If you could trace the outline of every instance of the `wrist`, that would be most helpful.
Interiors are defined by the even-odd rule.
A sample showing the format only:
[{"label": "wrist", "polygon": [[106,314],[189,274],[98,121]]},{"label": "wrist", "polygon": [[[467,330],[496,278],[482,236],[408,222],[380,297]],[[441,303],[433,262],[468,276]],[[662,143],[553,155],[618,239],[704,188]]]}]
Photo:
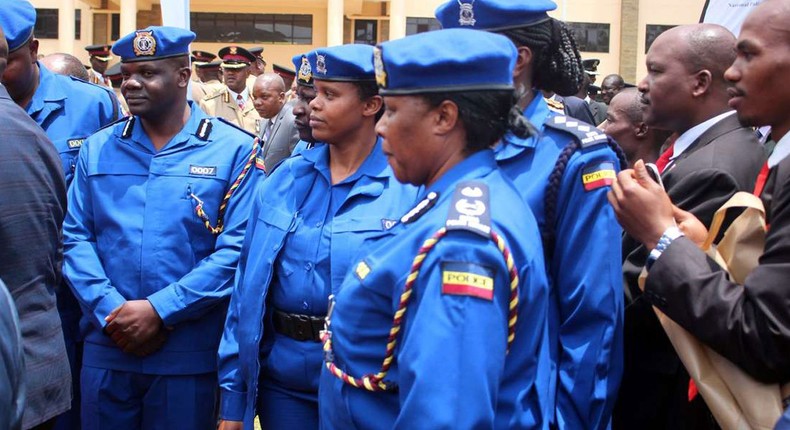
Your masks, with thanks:
[{"label": "wrist", "polygon": [[665,229],[663,233],[652,248],[646,261],[646,268],[649,270],[654,262],[658,259],[674,240],[684,235],[680,229],[677,226],[673,225]]}]

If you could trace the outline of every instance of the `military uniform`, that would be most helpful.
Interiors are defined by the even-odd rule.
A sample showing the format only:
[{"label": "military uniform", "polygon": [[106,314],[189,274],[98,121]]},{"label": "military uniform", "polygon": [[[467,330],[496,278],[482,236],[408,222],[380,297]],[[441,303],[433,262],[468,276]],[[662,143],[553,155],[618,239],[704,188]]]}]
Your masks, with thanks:
[{"label": "military uniform", "polygon": [[260,135],[260,116],[254,108],[253,99],[249,93],[245,100],[244,108],[240,109],[236,101],[232,96],[229,89],[223,85],[223,89],[205,97],[200,102],[200,108],[209,115],[226,119],[229,122],[240,127],[252,134]]},{"label": "military uniform", "polygon": [[[190,115],[183,128],[158,152],[136,115],[105,128],[88,138],[80,153],[74,181],[69,193],[70,204],[64,227],[65,264],[64,275],[84,309],[83,326],[86,333],[82,376],[83,428],[211,429],[215,427],[213,402],[216,385],[216,354],[233,277],[259,172],[252,166],[255,154],[254,137],[218,119],[208,117],[190,101]],[[104,332],[110,312],[129,300],[148,300],[167,330],[167,340],[159,350],[142,358],[125,352]],[[149,27],[121,38],[112,49],[126,61],[152,61],[184,54],[195,33],[170,27]],[[137,59],[131,45],[148,55]]]},{"label": "military uniform", "polygon": [[[537,135],[522,139],[509,132],[495,149],[497,164],[514,183],[536,218],[541,229],[547,262],[547,275],[552,285],[548,316],[552,345],[552,358],[556,368],[550,398],[556,399],[554,425],[560,428],[579,429],[606,429],[609,424],[623,370],[623,303],[620,241],[621,230],[606,196],[623,159],[615,154],[616,145],[592,125],[557,113],[561,107],[555,103],[550,104],[538,93],[522,113],[536,127]],[[550,19],[547,12],[556,8],[554,1],[515,2],[508,0],[476,0],[466,13],[474,16],[473,28],[490,31],[536,25]],[[435,14],[444,27],[458,27],[461,6],[454,0],[440,6]]]}]

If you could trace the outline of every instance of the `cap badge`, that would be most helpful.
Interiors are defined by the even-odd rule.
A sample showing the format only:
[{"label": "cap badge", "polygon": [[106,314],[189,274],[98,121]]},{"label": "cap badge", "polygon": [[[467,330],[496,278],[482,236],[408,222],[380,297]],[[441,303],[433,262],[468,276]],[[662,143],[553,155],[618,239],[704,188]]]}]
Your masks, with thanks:
[{"label": "cap badge", "polygon": [[299,71],[298,80],[304,82],[309,82],[312,78],[312,70],[308,60],[306,57],[302,57],[302,62]]},{"label": "cap badge", "polygon": [[376,47],[374,50],[374,66],[376,78],[376,81],[379,87],[383,88],[387,88],[387,75],[384,69],[383,59],[382,56],[382,52],[380,48]]},{"label": "cap badge", "polygon": [[136,56],[151,56],[155,55],[156,49],[156,41],[153,35],[153,30],[149,31],[137,31],[135,37],[133,41],[133,48]]},{"label": "cap badge", "polygon": [[316,72],[321,74],[326,75],[327,71],[326,66],[326,62],[325,55],[317,54],[316,67]]},{"label": "cap badge", "polygon": [[474,26],[476,22],[474,15],[473,6],[474,0],[470,3],[464,3],[459,0],[458,1],[460,7],[459,16],[459,24],[462,26]]},{"label": "cap badge", "polygon": [[229,50],[229,53],[232,55],[237,55],[237,47],[235,46],[231,46]]}]

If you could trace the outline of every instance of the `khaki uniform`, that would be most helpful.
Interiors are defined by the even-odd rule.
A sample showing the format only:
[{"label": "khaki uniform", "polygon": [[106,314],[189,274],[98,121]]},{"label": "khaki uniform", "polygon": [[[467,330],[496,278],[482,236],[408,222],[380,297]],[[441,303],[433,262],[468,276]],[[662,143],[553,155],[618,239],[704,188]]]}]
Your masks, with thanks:
[{"label": "khaki uniform", "polygon": [[252,92],[253,86],[257,78],[258,77],[250,73],[246,81],[246,85],[250,94],[252,94]]},{"label": "khaki uniform", "polygon": [[247,131],[256,135],[260,135],[260,117],[254,108],[252,96],[248,96],[245,102],[244,110],[240,110],[235,99],[234,100],[226,86],[222,90],[208,95],[200,101],[200,108],[209,115],[223,118]]},{"label": "khaki uniform", "polygon": [[223,90],[224,90],[225,86],[223,83],[215,79],[205,82],[192,83],[193,91],[192,89],[193,100],[197,102],[201,101],[206,97],[214,94]]},{"label": "khaki uniform", "polygon": [[112,88],[110,80],[106,77],[100,74],[91,68],[89,71],[88,69],[89,77],[89,82],[98,85],[103,86],[108,88]]}]

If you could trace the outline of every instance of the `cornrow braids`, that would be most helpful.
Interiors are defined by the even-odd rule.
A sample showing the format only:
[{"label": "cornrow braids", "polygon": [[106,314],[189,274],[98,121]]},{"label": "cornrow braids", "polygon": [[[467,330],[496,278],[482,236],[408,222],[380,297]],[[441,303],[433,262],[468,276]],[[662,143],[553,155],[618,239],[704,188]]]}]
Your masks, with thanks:
[{"label": "cornrow braids", "polygon": [[[544,200],[544,207],[545,217],[544,226],[541,232],[544,246],[545,254],[549,256],[553,255],[554,247],[556,239],[556,226],[557,206],[563,177],[571,157],[582,146],[578,139],[573,139],[562,150],[549,177]],[[610,137],[607,136],[606,144],[615,154],[619,162],[621,169],[628,165],[624,153],[617,143]]]},{"label": "cornrow braids", "polygon": [[534,59],[533,70],[533,87],[543,90],[552,91],[562,96],[569,96],[575,94],[583,83],[583,67],[581,61],[581,57],[572,32],[565,23],[552,18],[533,25],[505,30],[500,33],[510,38],[518,46],[526,46],[532,50]]}]

